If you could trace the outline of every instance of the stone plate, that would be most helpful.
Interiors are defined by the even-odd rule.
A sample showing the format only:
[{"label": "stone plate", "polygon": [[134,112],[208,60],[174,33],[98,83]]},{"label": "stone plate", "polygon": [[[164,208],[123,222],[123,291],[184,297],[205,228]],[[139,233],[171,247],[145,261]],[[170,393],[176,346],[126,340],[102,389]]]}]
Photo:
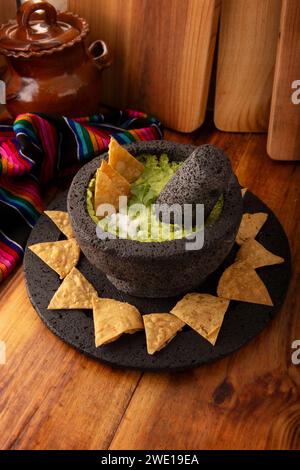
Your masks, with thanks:
[{"label": "stone plate", "polygon": [[[222,326],[217,342],[214,347],[197,333],[187,327],[175,337],[166,348],[152,356],[147,354],[144,331],[131,335],[124,335],[117,341],[96,349],[94,345],[94,332],[92,310],[47,310],[47,306],[60,284],[59,276],[42,262],[39,258],[26,248],[24,260],[25,275],[28,294],[33,306],[47,327],[62,340],[82,353],[112,366],[148,370],[182,370],[208,363],[224,357],[239,349],[262,331],[281,308],[286,294],[291,273],[291,262],[289,244],[283,228],[271,210],[252,193],[247,192],[244,198],[244,212],[267,212],[269,217],[256,239],[266,248],[285,259],[284,264],[259,268],[257,272],[266,285],[274,303],[274,307],[231,301]],[[106,297],[128,302],[136,306],[142,314],[157,312],[168,312],[181,297],[146,299],[129,296],[117,290],[100,271],[93,267],[82,254],[77,267],[82,273],[96,288],[100,297]],[[58,240],[64,238],[51,220],[42,215],[32,231],[28,242],[29,246],[35,243]],[[234,261],[239,246],[235,245],[221,267],[215,272],[199,287],[198,291],[216,295],[217,282],[224,269]],[[50,210],[66,210],[67,191],[59,195],[50,206]]]}]

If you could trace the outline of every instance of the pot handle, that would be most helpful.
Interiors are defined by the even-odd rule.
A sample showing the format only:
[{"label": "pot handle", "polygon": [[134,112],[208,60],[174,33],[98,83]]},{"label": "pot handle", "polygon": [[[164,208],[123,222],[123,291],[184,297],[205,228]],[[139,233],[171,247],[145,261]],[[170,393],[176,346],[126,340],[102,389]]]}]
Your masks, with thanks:
[{"label": "pot handle", "polygon": [[54,6],[46,1],[32,0],[28,0],[19,7],[17,13],[17,19],[19,27],[27,30],[31,30],[30,23],[30,18],[33,13],[38,10],[43,10],[45,13],[45,19],[47,23],[50,27],[56,25],[57,21],[57,12]]},{"label": "pot handle", "polygon": [[90,45],[88,49],[89,53],[95,64],[100,70],[110,67],[112,64],[112,56],[110,51],[105,41],[101,40],[96,40]]}]

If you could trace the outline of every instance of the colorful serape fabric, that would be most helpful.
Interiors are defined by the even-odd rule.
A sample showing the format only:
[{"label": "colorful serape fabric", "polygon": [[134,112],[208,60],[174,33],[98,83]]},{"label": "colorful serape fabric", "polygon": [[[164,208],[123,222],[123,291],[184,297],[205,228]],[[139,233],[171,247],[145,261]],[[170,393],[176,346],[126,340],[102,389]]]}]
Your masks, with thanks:
[{"label": "colorful serape fabric", "polygon": [[71,119],[61,116],[37,114],[27,114],[19,115],[13,125],[0,125],[0,282],[6,278],[22,258],[27,239],[32,228],[44,209],[40,188],[56,176],[73,171],[92,158],[107,150],[111,135],[120,143],[125,144],[141,140],[153,140],[162,138],[162,128],[159,121],[143,113],[131,110],[120,111],[114,110],[103,114],[75,119]]}]

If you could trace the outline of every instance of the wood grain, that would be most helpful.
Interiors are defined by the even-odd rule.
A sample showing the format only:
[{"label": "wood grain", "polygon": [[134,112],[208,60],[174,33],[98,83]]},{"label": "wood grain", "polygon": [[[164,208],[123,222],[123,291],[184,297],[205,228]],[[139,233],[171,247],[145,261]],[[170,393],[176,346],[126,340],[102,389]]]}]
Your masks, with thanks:
[{"label": "wood grain", "polygon": [[0,449],[102,449],[108,446],[120,421],[140,376],[140,372],[119,371],[106,367],[79,354],[64,344],[47,330],[32,308],[26,294],[23,273],[21,267],[5,286],[1,293],[0,320],[0,339],[6,342],[7,364],[0,367]]},{"label": "wood grain", "polygon": [[87,18],[91,27],[91,39],[104,38],[113,50],[114,64],[103,76],[104,84],[103,103],[119,107],[132,107],[155,115],[168,127],[185,132],[193,131],[204,122],[212,62],[218,21],[220,0],[150,0],[127,0],[124,8],[124,0],[84,0],[69,0],[69,8]]},{"label": "wood grain", "polygon": [[[68,4],[68,0],[46,0],[50,3],[55,6],[56,9],[63,11],[67,10]],[[22,4],[23,3],[27,0],[22,0]],[[14,1],[15,3],[15,0]]]},{"label": "wood grain", "polygon": [[0,448],[27,449],[86,449],[90,448],[131,449],[300,449],[300,367],[291,364],[291,342],[300,338],[300,294],[299,290],[300,268],[300,215],[299,211],[300,191],[300,167],[293,163],[283,164],[266,158],[266,135],[230,134],[217,132],[209,121],[199,130],[188,136],[167,131],[166,138],[176,141],[198,144],[210,142],[225,149],[242,184],[252,190],[272,208],[283,224],[289,237],[293,258],[293,275],[288,297],[281,312],[266,330],[240,351],[217,363],[180,374],[154,374],[113,370],[86,358],[65,345],[50,333],[36,315],[27,298],[21,269],[0,288],[0,338],[7,342],[8,363],[0,368]]},{"label": "wood grain", "polygon": [[276,50],[280,16],[281,0],[223,0],[222,5],[218,59],[214,120],[218,129],[225,131],[248,132],[262,132],[267,130],[268,126]]},{"label": "wood grain", "polygon": [[271,158],[278,160],[300,160],[300,92],[298,91],[297,104],[293,103],[292,98],[292,93],[297,91],[291,87],[294,81],[298,81],[297,87],[300,91],[300,4],[298,0],[283,0],[283,4],[281,16],[280,33],[278,44],[278,49],[275,72],[268,138],[267,150]]}]

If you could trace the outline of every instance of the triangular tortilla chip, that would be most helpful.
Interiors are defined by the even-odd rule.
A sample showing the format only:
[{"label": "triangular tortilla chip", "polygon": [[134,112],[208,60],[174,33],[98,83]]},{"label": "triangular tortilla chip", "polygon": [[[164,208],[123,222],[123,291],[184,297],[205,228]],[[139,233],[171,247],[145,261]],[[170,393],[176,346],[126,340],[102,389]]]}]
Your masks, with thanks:
[{"label": "triangular tortilla chip", "polygon": [[226,269],[223,273],[219,281],[217,291],[218,296],[229,299],[234,300],[265,305],[273,306],[273,303],[268,292],[266,287],[254,269],[245,261],[237,261]]},{"label": "triangular tortilla chip", "polygon": [[175,315],[206,339],[211,342],[211,337],[221,326],[229,304],[229,300],[223,299],[207,294],[195,293],[191,293],[184,296],[183,299],[179,301],[171,311],[171,313]]},{"label": "triangular tortilla chip", "polygon": [[163,348],[176,336],[177,332],[183,328],[184,324],[180,319],[173,315],[169,313],[155,313],[151,314],[143,315],[143,319],[145,328],[147,347],[148,354],[153,354]]},{"label": "triangular tortilla chip", "polygon": [[212,333],[207,337],[207,339],[213,346],[215,345],[219,334],[221,329],[221,327],[218,328]]},{"label": "triangular tortilla chip", "polygon": [[268,218],[268,214],[260,212],[261,213],[257,213],[251,214],[247,213],[243,214],[241,222],[236,238],[236,242],[241,246],[246,240],[250,239],[254,239]]},{"label": "triangular tortilla chip", "polygon": [[134,157],[113,138],[111,138],[109,145],[109,165],[117,171],[130,183],[134,181],[143,173],[144,169],[144,165]]},{"label": "triangular tortilla chip", "polygon": [[[119,198],[122,194],[109,177],[104,173],[98,169],[96,173],[95,189],[94,202],[94,208],[97,216],[102,217],[112,214],[114,209],[118,212],[119,204]],[[103,205],[111,205],[112,207],[108,214],[105,213],[107,209]],[[102,212],[100,206],[102,206],[103,210]]]},{"label": "triangular tortilla chip", "polygon": [[48,306],[48,309],[92,309],[92,301],[93,297],[98,297],[97,291],[94,288],[81,273],[79,270],[74,267],[71,271],[65,278],[51,300]]},{"label": "triangular tortilla chip", "polygon": [[75,238],[68,240],[64,240],[53,242],[48,242],[40,243],[30,246],[29,249],[38,256],[52,269],[58,273],[62,280],[71,270],[71,269],[77,265],[80,255],[80,248]]},{"label": "triangular tortilla chip", "polygon": [[75,237],[71,224],[69,216],[67,212],[57,211],[45,211],[44,213],[49,217],[64,235],[69,239],[73,238]]},{"label": "triangular tortilla chip", "polygon": [[236,257],[236,261],[247,261],[247,263],[255,269],[256,268],[283,263],[285,258],[276,255],[269,251],[265,248],[260,243],[253,239],[249,239],[243,243],[238,252]]},{"label": "triangular tortilla chip", "polygon": [[144,329],[142,318],[140,313],[134,306],[127,303],[118,301],[111,299],[93,298],[93,312],[95,335],[95,341],[96,347],[109,343],[116,340],[124,333],[132,334],[140,330]]},{"label": "triangular tortilla chip", "polygon": [[247,191],[247,188],[243,188],[242,187],[241,192],[242,197],[244,197]]},{"label": "triangular tortilla chip", "polygon": [[100,170],[108,176],[116,187],[117,187],[121,194],[127,196],[130,194],[130,190],[131,186],[129,182],[117,171],[112,167],[104,160],[102,160]]}]

